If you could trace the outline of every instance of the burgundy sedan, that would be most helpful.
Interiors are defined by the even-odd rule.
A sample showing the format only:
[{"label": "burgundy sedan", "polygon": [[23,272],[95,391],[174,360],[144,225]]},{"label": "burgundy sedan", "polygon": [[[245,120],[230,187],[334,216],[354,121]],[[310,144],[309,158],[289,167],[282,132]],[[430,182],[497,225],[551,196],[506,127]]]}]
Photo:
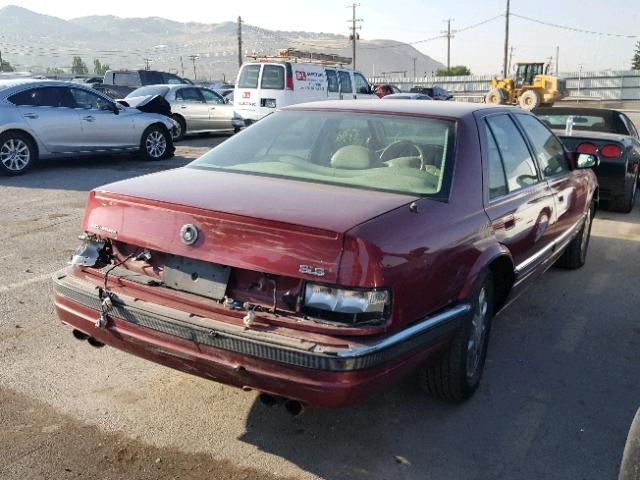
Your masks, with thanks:
[{"label": "burgundy sedan", "polygon": [[568,154],[554,134],[532,114],[515,108],[469,103],[391,101],[320,102],[293,106],[274,113],[220,145],[186,167],[106,185],[91,191],[83,223],[83,242],[67,267],[55,275],[55,306],[62,322],[71,326],[75,337],[97,346],[107,344],[158,363],[247,390],[258,390],[266,404],[281,398],[292,413],[306,405],[335,407],[362,400],[415,370],[423,389],[451,402],[469,398],[478,386],[485,362],[492,317],[555,262],[572,269],[584,265],[597,198],[593,156]]}]

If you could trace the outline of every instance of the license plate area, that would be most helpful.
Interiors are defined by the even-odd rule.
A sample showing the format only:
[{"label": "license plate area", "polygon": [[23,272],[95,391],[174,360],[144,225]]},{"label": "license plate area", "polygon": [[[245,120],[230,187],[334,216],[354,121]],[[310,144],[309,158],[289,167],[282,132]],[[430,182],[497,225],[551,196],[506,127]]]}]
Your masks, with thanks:
[{"label": "license plate area", "polygon": [[230,274],[231,268],[227,266],[202,261],[179,256],[168,255],[166,259],[163,275],[163,281],[167,287],[187,292],[218,300],[224,298]]}]

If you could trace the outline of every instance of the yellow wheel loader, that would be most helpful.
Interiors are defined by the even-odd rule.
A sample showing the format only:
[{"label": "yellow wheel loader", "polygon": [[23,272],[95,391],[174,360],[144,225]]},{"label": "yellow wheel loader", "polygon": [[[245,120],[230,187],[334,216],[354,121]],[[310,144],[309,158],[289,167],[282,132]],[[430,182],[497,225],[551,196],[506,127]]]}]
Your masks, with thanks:
[{"label": "yellow wheel loader", "polygon": [[568,95],[565,80],[548,74],[549,66],[542,63],[517,63],[515,78],[506,78],[498,80],[495,76],[491,81],[491,89],[485,96],[485,103],[509,105],[519,105],[522,109],[531,110],[540,106],[549,106]]}]

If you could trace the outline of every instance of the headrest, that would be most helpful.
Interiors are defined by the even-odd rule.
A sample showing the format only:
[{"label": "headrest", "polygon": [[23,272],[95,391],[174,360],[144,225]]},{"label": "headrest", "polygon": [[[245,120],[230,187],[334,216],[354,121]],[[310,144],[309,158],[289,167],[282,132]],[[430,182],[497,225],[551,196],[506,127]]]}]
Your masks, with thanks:
[{"label": "headrest", "polygon": [[366,169],[370,167],[371,161],[371,151],[366,147],[358,145],[348,145],[338,149],[333,155],[330,162],[332,167],[346,169]]}]

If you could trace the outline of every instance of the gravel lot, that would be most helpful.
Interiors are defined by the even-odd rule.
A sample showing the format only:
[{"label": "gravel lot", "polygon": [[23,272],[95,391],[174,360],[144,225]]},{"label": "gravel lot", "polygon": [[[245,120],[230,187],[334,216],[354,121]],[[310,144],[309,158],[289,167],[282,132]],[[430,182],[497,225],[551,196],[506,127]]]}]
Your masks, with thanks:
[{"label": "gravel lot", "polygon": [[183,165],[226,137],[200,137],[182,142],[174,159],[151,164],[132,157],[46,162],[19,178],[0,177],[0,424],[0,479],[83,478],[118,479],[166,478],[265,479],[278,477],[344,479],[599,479],[616,477],[628,427],[640,403],[640,321],[640,204],[630,216],[600,211],[595,221],[587,265],[578,272],[553,269],[495,320],[485,374],[479,393],[464,405],[450,406],[426,397],[409,380],[361,406],[332,411],[312,410],[294,419],[280,409],[268,409],[259,403],[254,392],[244,392],[162,367],[109,348],[95,349],[72,338],[70,330],[57,321],[51,301],[50,274],[63,266],[76,245],[88,189],[104,183]]}]

